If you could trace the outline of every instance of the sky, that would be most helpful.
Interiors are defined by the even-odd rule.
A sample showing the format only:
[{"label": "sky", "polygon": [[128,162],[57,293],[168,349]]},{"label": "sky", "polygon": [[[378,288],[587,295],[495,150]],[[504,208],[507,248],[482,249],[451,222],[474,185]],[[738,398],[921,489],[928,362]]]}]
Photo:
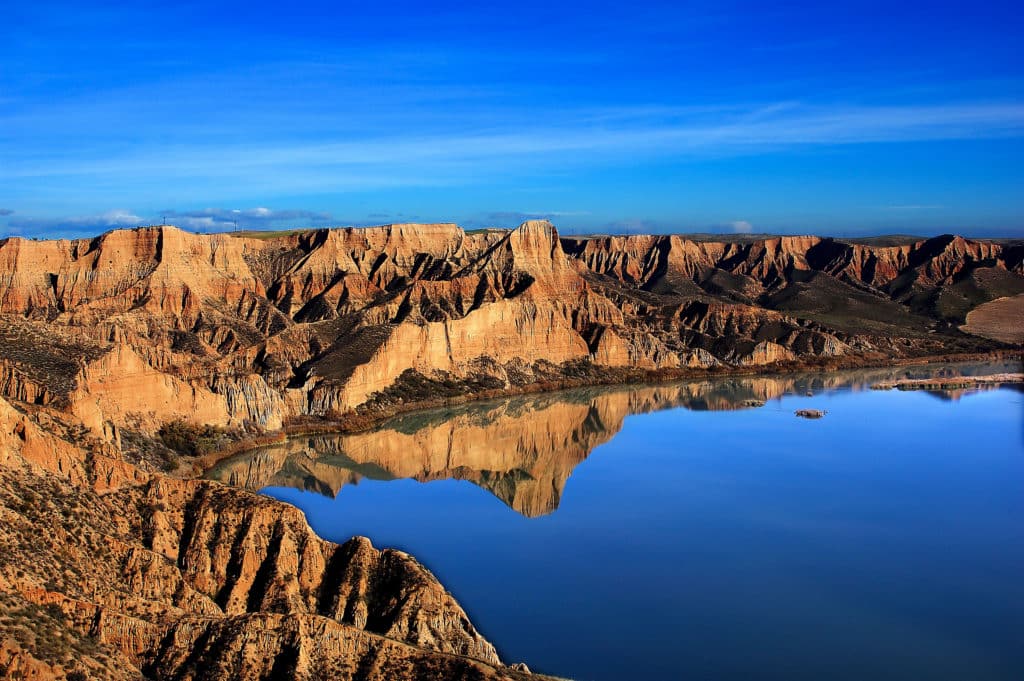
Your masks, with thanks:
[{"label": "sky", "polygon": [[0,236],[88,236],[116,227],[167,222],[198,231],[453,220],[467,227],[512,226],[527,218],[549,218],[564,232],[774,232],[851,236],[886,233],[1024,236],[1024,12],[1009,2],[532,2],[193,2],[115,3],[5,0],[0,32]]}]

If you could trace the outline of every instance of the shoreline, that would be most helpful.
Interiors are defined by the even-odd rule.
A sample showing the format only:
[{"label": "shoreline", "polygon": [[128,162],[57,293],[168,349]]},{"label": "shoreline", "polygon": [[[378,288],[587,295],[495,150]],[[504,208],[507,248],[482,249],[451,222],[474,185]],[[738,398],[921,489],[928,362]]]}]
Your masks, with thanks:
[{"label": "shoreline", "polygon": [[890,381],[885,381],[871,385],[871,390],[886,391],[890,390],[911,391],[955,391],[1006,386],[1024,383],[1024,373],[1020,372],[1013,373],[1002,373],[990,375],[921,379],[901,379]]},{"label": "shoreline", "polygon": [[830,372],[859,369],[876,369],[976,361],[1016,360],[1024,365],[1024,349],[1009,349],[977,353],[958,353],[907,358],[877,358],[851,357],[843,359],[831,357],[816,361],[789,362],[757,367],[726,366],[709,369],[680,368],[670,369],[609,368],[604,376],[573,378],[541,382],[422,400],[368,407],[331,418],[327,416],[300,416],[287,418],[283,427],[278,430],[237,440],[230,445],[191,460],[181,470],[170,473],[173,477],[198,478],[221,461],[240,454],[283,443],[292,438],[314,435],[345,434],[369,431],[396,416],[494,399],[501,399],[523,395],[551,393],[585,387],[661,384],[687,380],[704,380],[732,377],[784,376],[804,372]]}]

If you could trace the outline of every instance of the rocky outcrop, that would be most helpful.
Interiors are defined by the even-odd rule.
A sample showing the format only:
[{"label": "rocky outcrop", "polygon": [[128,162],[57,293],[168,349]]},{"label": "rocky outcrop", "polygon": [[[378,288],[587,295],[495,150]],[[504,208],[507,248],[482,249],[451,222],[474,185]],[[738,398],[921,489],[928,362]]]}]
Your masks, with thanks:
[{"label": "rocky outcrop", "polygon": [[228,405],[225,397],[155,369],[125,344],[115,344],[110,351],[97,360],[86,365],[78,378],[76,390],[69,396],[69,411],[96,433],[103,434],[105,422],[122,425],[132,421],[156,425],[164,421],[183,418],[213,425],[225,425],[228,421]]},{"label": "rocky outcrop", "polygon": [[112,443],[123,428],[152,434],[166,421],[187,417],[207,424],[274,430],[294,416],[344,414],[383,400],[402,400],[401,379],[410,372],[447,384],[486,385],[493,390],[553,382],[558,376],[597,375],[625,368],[658,372],[756,366],[782,366],[840,358],[884,359],[990,349],[1017,338],[1015,327],[993,336],[978,323],[989,300],[1024,293],[1020,247],[948,236],[881,247],[809,236],[727,241],[693,240],[678,236],[561,238],[551,223],[530,220],[516,229],[467,234],[453,224],[314,230],[265,239],[189,233],[167,226],[114,231],[92,239],[69,241],[0,240],[0,318],[0,393],[12,399],[69,408],[97,435]]},{"label": "rocky outcrop", "polygon": [[624,236],[565,238],[562,243],[570,254],[584,263],[592,271],[635,284],[647,290],[656,290],[666,279],[683,278],[702,284],[716,271],[753,279],[752,285],[768,288],[791,277],[794,271],[821,271],[880,288],[911,272],[915,280],[930,284],[942,283],[983,263],[1021,273],[1021,254],[1018,249],[987,241],[973,241],[958,236],[946,235],[895,246],[875,246],[810,236],[780,237],[744,242],[690,241],[678,235],[660,236]]},{"label": "rocky outcrop", "polygon": [[[427,570],[405,553],[377,550],[363,537],[338,545],[317,538],[298,510],[265,497],[211,483],[144,473],[117,458],[117,451],[96,438],[91,453],[62,438],[50,412],[37,408],[20,411],[0,400],[0,512],[5,550],[0,559],[0,596],[48,614],[26,618],[20,631],[1,632],[0,665],[44,678],[105,666],[168,679],[208,678],[223,673],[233,678],[314,678],[323,668],[357,679],[448,678],[526,678],[502,666],[492,645],[477,632],[462,609]],[[87,659],[76,659],[76,651],[33,643],[42,633],[35,625],[58,628],[57,639],[89,638]]]},{"label": "rocky outcrop", "polygon": [[[327,672],[351,679],[455,678],[520,679],[526,672],[504,666],[458,604],[414,558],[356,537],[340,546],[315,537],[298,510],[215,482],[169,478],[144,457],[128,459],[128,441],[159,446],[151,437],[171,420],[249,431],[276,430],[293,417],[348,414],[432,398],[431,390],[461,395],[478,387],[491,392],[628,375],[614,370],[702,370],[783,366],[836,357],[880,358],[999,346],[957,331],[956,315],[968,316],[966,330],[976,329],[990,298],[1013,295],[1021,277],[1017,250],[954,239],[880,249],[807,237],[746,243],[695,242],[675,237],[567,240],[546,222],[528,222],[516,230],[467,235],[453,225],[399,225],[363,230],[320,230],[266,240],[190,234],[168,227],[116,231],[90,240],[39,242],[10,238],[0,244],[0,465],[0,592],[5,610],[25,616],[0,621],[0,670],[40,678],[85,674],[93,678],[316,678]],[[749,378],[726,384],[690,384],[616,393],[577,393],[577,399],[522,398],[442,420],[314,441],[329,457],[297,451],[293,442],[224,464],[222,479],[244,487],[293,481],[330,493],[368,471],[423,480],[452,477],[474,481],[526,516],[552,512],[574,466],[621,427],[626,414],[678,404],[704,409],[754,406],[792,387],[787,379]]]},{"label": "rocky outcrop", "polygon": [[[178,465],[155,435],[172,421],[233,433],[275,431],[292,419],[359,418],[436,398],[610,380],[640,372],[736,371],[861,358],[865,361],[997,348],[1018,338],[1001,302],[1024,292],[1020,247],[948,237],[882,247],[810,237],[715,242],[674,236],[562,238],[550,223],[530,220],[516,229],[467,234],[452,224],[313,230],[266,239],[189,233],[169,226],[116,230],[92,239],[44,241],[0,239],[0,537],[0,596],[7,611],[25,615],[0,621],[0,669],[31,677],[152,678],[318,678],[325,673],[353,679],[454,678],[519,679],[527,673],[504,666],[456,602],[414,558],[355,538],[339,546],[317,538],[297,510],[249,492],[157,472]],[[229,481],[249,486],[293,478],[331,493],[368,470],[425,480],[452,476],[475,481],[527,516],[553,511],[572,468],[619,428],[626,413],[681,403],[705,409],[757,405],[784,388],[773,379],[758,378],[709,391],[686,386],[558,401],[534,398],[423,425],[317,440],[338,457],[299,456],[291,442],[224,469]]]},{"label": "rocky outcrop", "polygon": [[[388,681],[398,679],[479,680],[490,681],[534,678],[509,668],[498,668],[464,658],[433,653],[386,638],[370,636],[320,617],[302,616],[285,617],[263,613],[221,618],[191,618],[178,621],[164,636],[171,644],[156,657],[146,662],[144,670],[155,677],[186,680],[210,678],[211,672],[218,678],[253,679],[275,678],[305,680],[328,678],[349,678],[360,681]],[[202,668],[195,664],[196,657],[204,661]]]}]

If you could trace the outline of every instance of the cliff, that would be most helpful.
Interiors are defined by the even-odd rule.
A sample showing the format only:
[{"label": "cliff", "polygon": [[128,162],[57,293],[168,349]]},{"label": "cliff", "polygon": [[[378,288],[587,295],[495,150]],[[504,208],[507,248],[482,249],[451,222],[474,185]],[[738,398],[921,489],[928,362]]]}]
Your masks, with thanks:
[{"label": "cliff", "polygon": [[325,670],[352,679],[453,678],[519,679],[527,676],[502,665],[493,647],[473,627],[463,610],[427,570],[403,552],[376,549],[363,537],[338,545],[317,538],[298,510],[265,497],[213,483],[146,473],[117,458],[117,452],[96,438],[89,452],[55,434],[62,431],[45,409],[19,410],[0,400],[0,512],[4,550],[0,556],[0,596],[4,598],[0,629],[0,668],[31,678],[62,678],[75,671],[93,678],[242,678],[319,678]]},{"label": "cliff", "polygon": [[290,418],[352,412],[369,401],[402,400],[402,379],[416,375],[468,390],[550,383],[564,377],[627,368],[663,371],[828,362],[830,358],[867,361],[993,349],[1021,338],[1000,299],[1024,294],[1024,251],[1018,247],[947,236],[896,246],[873,246],[812,237],[784,237],[755,241],[696,241],[677,236],[561,238],[550,222],[530,221],[513,230],[468,235],[452,224],[316,230],[267,239],[192,234],[168,226],[113,231],[90,240],[35,241],[13,238],[0,242],[0,395],[25,402],[58,405],[79,417],[94,434],[114,443],[122,429],[152,434],[166,421],[184,417],[222,426],[276,429]]},{"label": "cliff", "polygon": [[[884,248],[812,237],[710,242],[674,236],[561,238],[550,222],[530,221],[513,230],[468,234],[451,224],[315,230],[266,239],[190,233],[168,226],[113,231],[92,239],[48,241],[0,239],[0,529],[6,550],[0,554],[0,671],[28,678],[239,678],[508,679],[526,678],[526,672],[504,666],[455,601],[414,558],[355,538],[339,546],[316,538],[298,511],[253,493],[187,477],[178,457],[184,436],[206,446],[327,417],[347,423],[432,400],[653,375],[849,364],[1005,348],[1021,339],[1017,310],[1024,288],[1021,247],[949,236]],[[631,398],[509,403],[490,414],[323,441],[353,466],[424,480],[454,476],[477,482],[526,515],[540,515],[556,508],[568,473],[634,409],[676,403],[716,409],[732,405],[732,394],[657,389]],[[302,459],[291,442],[225,474],[232,483],[254,486],[267,479],[287,479],[287,466],[309,472],[304,482],[333,492],[354,474],[314,455]],[[770,379],[752,379],[737,390],[748,405],[775,393]]]}]

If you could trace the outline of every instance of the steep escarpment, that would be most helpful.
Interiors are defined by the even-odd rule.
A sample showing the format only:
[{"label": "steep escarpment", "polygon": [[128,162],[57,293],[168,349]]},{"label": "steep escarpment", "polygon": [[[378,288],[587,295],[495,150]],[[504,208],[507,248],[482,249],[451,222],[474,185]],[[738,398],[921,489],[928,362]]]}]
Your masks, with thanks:
[{"label": "steep escarpment", "polygon": [[468,234],[451,224],[312,230],[268,239],[190,233],[167,226],[114,231],[89,240],[35,241],[13,238],[0,242],[0,393],[14,400],[57,405],[78,417],[95,435],[113,443],[126,431],[152,434],[165,422],[184,417],[229,428],[274,430],[292,418],[346,414],[371,401],[402,400],[402,381],[412,375],[447,385],[484,386],[494,391],[626,368],[665,372],[826,362],[835,359],[851,364],[917,356],[990,350],[1018,338],[1013,329],[984,332],[985,311],[966,317],[992,300],[1024,294],[1024,252],[1018,247],[948,236],[882,247],[807,236],[713,242],[672,236],[561,238],[550,222],[530,221],[515,229]]},{"label": "steep escarpment", "polygon": [[948,333],[975,306],[1001,296],[1019,293],[1024,282],[1020,248],[947,235],[899,246],[871,246],[815,237],[783,237],[750,242],[724,243],[686,240],[676,236],[656,237],[611,237],[562,239],[566,250],[600,277],[659,294],[659,300],[713,296],[748,305],[789,313],[798,319],[819,323],[824,331],[860,337],[883,352],[901,352],[880,338],[884,332],[911,339],[927,332]]},{"label": "steep escarpment", "polygon": [[62,678],[75,671],[93,678],[296,678],[318,678],[324,669],[353,679],[452,678],[521,678],[525,676],[502,666],[493,647],[474,628],[462,609],[427,570],[403,552],[374,549],[364,537],[338,545],[316,538],[298,510],[257,495],[212,483],[148,474],[120,459],[117,450],[96,437],[87,450],[55,434],[60,432],[46,408],[20,409],[0,400],[0,525],[5,549],[0,556],[0,593],[4,606],[0,627],[0,665],[33,678]]},{"label": "steep escarpment", "polygon": [[[363,538],[337,545],[317,539],[294,508],[210,481],[185,480],[175,452],[190,435],[212,441],[265,434],[292,423],[366,418],[435,399],[650,376],[857,363],[1006,348],[1021,337],[1012,313],[1024,289],[1021,248],[949,236],[888,247],[808,237],[716,242],[674,236],[561,238],[550,222],[530,221],[515,229],[468,234],[450,224],[314,230],[270,238],[193,234],[168,226],[116,230],[92,239],[40,241],[13,238],[0,241],[0,517],[5,550],[0,555],[0,669],[29,678],[60,678],[76,671],[93,678],[313,678],[330,673],[353,679],[454,678],[523,678],[522,672],[504,667],[449,594],[410,555],[375,549]],[[525,439],[519,411],[506,408],[488,418],[377,432],[372,442],[389,443],[397,454],[382,455],[365,436],[350,435],[337,452],[350,466],[341,473],[321,459],[284,458],[310,484],[333,491],[355,472],[370,470],[425,480],[453,476],[475,481],[529,516],[555,509],[569,472],[637,406],[609,399],[540,407]],[[630,398],[654,405],[687,399],[714,409],[728,399],[668,392]],[[286,475],[272,458],[253,462],[244,483]],[[751,383],[751,401],[772,393],[771,385]],[[444,451],[443,460],[411,454]]]}]

